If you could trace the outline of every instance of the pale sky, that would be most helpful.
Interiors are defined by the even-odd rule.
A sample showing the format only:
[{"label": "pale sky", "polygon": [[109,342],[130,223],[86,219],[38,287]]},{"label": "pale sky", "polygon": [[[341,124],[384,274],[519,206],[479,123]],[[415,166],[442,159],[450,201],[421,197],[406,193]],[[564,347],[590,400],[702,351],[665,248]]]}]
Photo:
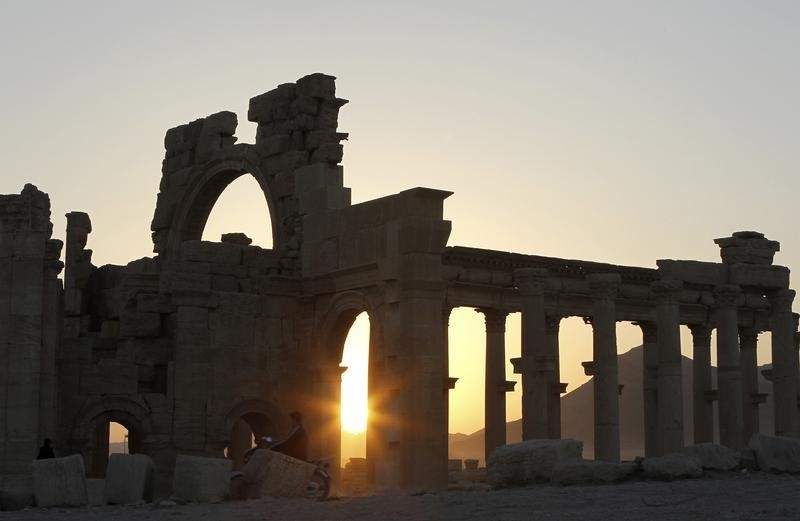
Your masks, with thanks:
[{"label": "pale sky", "polygon": [[[81,210],[91,214],[94,230],[89,241],[96,263],[124,263],[151,253],[149,225],[156,202],[165,129],[224,109],[240,114],[240,141],[251,142],[256,128],[245,119],[249,98],[314,71],[338,76],[338,95],[352,101],[341,112],[340,129],[351,134],[345,145],[345,180],[356,203],[418,185],[455,191],[445,205],[446,218],[453,220],[452,244],[654,267],[656,258],[719,259],[713,239],[741,229],[756,229],[783,243],[775,262],[800,268],[800,237],[795,231],[800,141],[800,3],[791,1],[421,2],[115,2],[3,2],[0,6],[0,55],[2,114],[0,153],[4,159],[0,193],[17,193],[29,181],[51,195],[56,236],[63,238],[66,211]],[[482,403],[482,388],[468,374],[482,374],[481,345],[479,315],[452,321],[462,336],[451,356],[464,403]],[[214,216],[223,228],[267,230],[264,208],[253,191],[233,189],[222,196],[239,204]],[[590,330],[578,322],[562,335],[565,381],[581,383],[579,360],[588,360]],[[450,428],[471,433],[483,420],[467,411],[454,415]],[[634,327],[620,325],[620,352],[641,341]]]}]

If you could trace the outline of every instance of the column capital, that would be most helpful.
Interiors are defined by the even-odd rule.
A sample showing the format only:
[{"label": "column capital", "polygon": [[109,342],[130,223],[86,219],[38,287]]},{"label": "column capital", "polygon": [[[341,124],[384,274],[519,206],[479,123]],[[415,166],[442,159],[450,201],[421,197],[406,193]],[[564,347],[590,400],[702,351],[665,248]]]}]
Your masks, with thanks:
[{"label": "column capital", "polygon": [[704,323],[702,324],[689,324],[688,326],[692,335],[694,344],[702,343],[706,343],[710,342],[711,333],[713,328],[708,324]]},{"label": "column capital", "polygon": [[632,324],[640,327],[643,337],[643,343],[653,343],[657,341],[657,325],[655,322],[647,321],[639,321]]},{"label": "column capital", "polygon": [[545,282],[548,276],[548,270],[545,268],[521,268],[515,269],[513,275],[514,283],[522,294],[533,295],[544,295],[544,290]]},{"label": "column capital", "polygon": [[545,328],[547,334],[558,334],[560,327],[560,323],[563,318],[564,317],[558,314],[547,313],[545,316]]},{"label": "column capital", "polygon": [[757,328],[753,327],[740,327],[739,329],[740,349],[752,348],[752,349],[756,348],[756,344],[758,336],[760,332]]},{"label": "column capital", "polygon": [[770,303],[773,312],[791,312],[792,305],[796,292],[791,289],[783,288],[767,294],[767,297]]},{"label": "column capital", "polygon": [[594,273],[586,276],[593,297],[597,300],[612,300],[616,298],[621,281],[621,276],[617,273]]},{"label": "column capital", "polygon": [[507,310],[492,308],[477,308],[476,312],[484,314],[485,324],[487,332],[505,332],[506,317],[509,314]]},{"label": "column capital", "polygon": [[683,287],[683,283],[681,280],[673,279],[663,279],[655,281],[650,284],[651,290],[656,300],[661,303],[668,303],[675,304],[679,303],[681,294]]},{"label": "column capital", "polygon": [[714,295],[717,307],[722,308],[735,308],[738,302],[738,300],[741,294],[741,289],[738,285],[726,284],[718,286],[714,289]]}]

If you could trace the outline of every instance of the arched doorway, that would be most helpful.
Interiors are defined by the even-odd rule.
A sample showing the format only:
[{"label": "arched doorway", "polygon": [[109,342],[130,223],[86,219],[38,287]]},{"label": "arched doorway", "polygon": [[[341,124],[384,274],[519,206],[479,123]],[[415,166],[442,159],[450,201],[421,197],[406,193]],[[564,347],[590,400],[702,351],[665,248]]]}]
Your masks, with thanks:
[{"label": "arched doorway", "polygon": [[[343,493],[361,493],[373,479],[376,454],[372,434],[378,421],[369,413],[381,407],[375,398],[379,394],[380,378],[376,376],[379,364],[376,354],[380,336],[378,325],[365,296],[359,292],[349,291],[336,296],[329,305],[320,329],[320,350],[315,392],[319,398],[317,414],[320,439],[319,449],[322,454],[329,455],[335,482],[341,483]],[[339,473],[349,462],[350,458],[357,458],[350,468],[358,475],[358,482],[339,477]]]},{"label": "arched doorway", "polygon": [[87,474],[91,477],[101,478],[105,477],[110,455],[115,453],[134,454],[141,452],[141,430],[136,421],[124,415],[111,412],[95,418],[91,425],[91,435],[86,446],[83,451]]},{"label": "arched doorway", "polygon": [[231,429],[230,438],[230,444],[227,450],[227,457],[232,460],[233,470],[239,470],[243,465],[243,458],[246,452],[255,445],[256,441],[261,438],[267,436],[275,436],[273,425],[269,420],[266,415],[255,412],[249,412],[244,414],[234,421]]},{"label": "arched doorway", "polygon": [[340,411],[341,419],[341,455],[343,467],[342,478],[342,491],[350,496],[366,493],[367,481],[366,453],[367,449],[366,441],[369,410],[368,404],[370,323],[368,313],[362,312],[356,317],[347,334],[342,354],[341,366],[344,368],[341,379]]}]

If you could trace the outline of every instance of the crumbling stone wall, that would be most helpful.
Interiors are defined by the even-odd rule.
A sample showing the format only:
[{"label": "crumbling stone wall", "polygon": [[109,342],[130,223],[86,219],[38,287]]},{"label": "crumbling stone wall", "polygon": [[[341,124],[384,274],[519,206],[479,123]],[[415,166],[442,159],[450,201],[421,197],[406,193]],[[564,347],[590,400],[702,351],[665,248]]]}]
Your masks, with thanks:
[{"label": "crumbling stone wall", "polygon": [[30,481],[31,463],[43,438],[53,436],[56,423],[56,361],[60,332],[61,284],[57,277],[63,267],[59,259],[62,242],[51,239],[50,204],[48,196],[29,183],[20,194],[0,195],[0,356],[0,486],[23,486]]}]

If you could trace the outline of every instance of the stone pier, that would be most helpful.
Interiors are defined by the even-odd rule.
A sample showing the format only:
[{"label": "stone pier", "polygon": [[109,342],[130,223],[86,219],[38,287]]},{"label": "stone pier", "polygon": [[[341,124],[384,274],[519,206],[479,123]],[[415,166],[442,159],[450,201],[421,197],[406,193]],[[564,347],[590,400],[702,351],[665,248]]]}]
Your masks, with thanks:
[{"label": "stone pier", "polygon": [[720,443],[731,448],[739,448],[744,446],[742,411],[742,389],[737,308],[738,301],[742,291],[737,285],[721,285],[715,291],[716,304],[718,381],[718,399]]},{"label": "stone pier", "polygon": [[641,328],[643,337],[642,346],[643,352],[642,369],[643,391],[644,453],[647,458],[658,454],[658,361],[657,326],[652,322],[640,322],[636,324]]},{"label": "stone pier", "polygon": [[615,301],[620,283],[620,277],[616,274],[592,274],[587,277],[593,298],[592,313],[594,377],[595,459],[614,462],[620,460],[618,364],[616,336],[616,314]]},{"label": "stone pier", "polygon": [[683,430],[683,410],[681,352],[679,307],[682,283],[676,280],[659,280],[651,285],[656,301],[656,310],[658,330],[658,425],[659,455],[678,451],[684,447]]},{"label": "stone pier", "polygon": [[547,357],[547,341],[544,302],[544,285],[548,275],[547,270],[533,268],[515,270],[514,278],[522,298],[522,344],[519,365],[522,375],[522,440],[548,438],[548,393],[549,383],[547,375],[549,369],[545,364]]},{"label": "stone pier", "polygon": [[795,290],[779,290],[768,295],[771,306],[770,324],[772,335],[772,357],[773,361],[772,378],[774,396],[775,418],[775,433],[779,436],[798,437],[798,368],[797,351],[795,347],[795,328],[791,308],[795,295]]},{"label": "stone pier", "polygon": [[753,434],[760,432],[759,411],[759,404],[764,400],[759,392],[758,383],[757,344],[758,332],[754,327],[739,327],[740,358],[740,373],[742,393],[742,407],[743,443],[747,443]]},{"label": "stone pier", "polygon": [[692,335],[693,347],[693,404],[694,444],[714,442],[714,427],[711,355],[711,328],[705,324],[693,324],[689,326]]}]

